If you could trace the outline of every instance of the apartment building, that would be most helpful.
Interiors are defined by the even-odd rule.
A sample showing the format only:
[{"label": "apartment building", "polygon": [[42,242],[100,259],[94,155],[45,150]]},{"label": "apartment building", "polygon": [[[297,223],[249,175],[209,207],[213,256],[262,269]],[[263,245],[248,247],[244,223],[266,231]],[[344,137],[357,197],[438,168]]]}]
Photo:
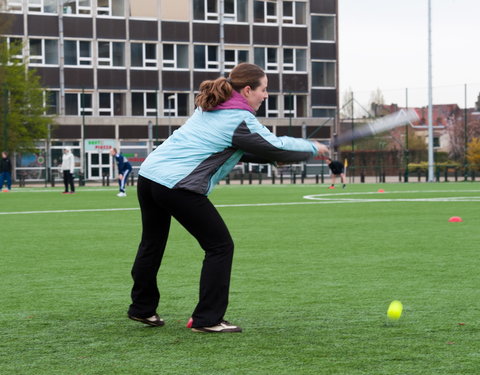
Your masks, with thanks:
[{"label": "apartment building", "polygon": [[44,151],[37,155],[17,153],[15,161],[17,178],[20,172],[28,179],[44,180],[48,169],[55,172],[61,159],[62,147],[69,146],[73,149],[78,169],[89,179],[100,179],[103,175],[114,176],[114,170],[108,148],[118,147],[137,169],[148,153],[184,122],[194,109],[194,99],[201,81],[227,74],[238,62],[256,63],[265,70],[269,79],[269,97],[257,114],[261,122],[278,135],[314,138],[328,141],[336,126],[338,107],[338,0],[287,0],[281,1],[227,0],[3,0],[0,11],[7,14],[9,27],[5,36],[10,41],[23,40],[24,56],[30,67],[37,69],[46,90],[45,98],[49,114],[57,116],[49,140],[39,140],[38,148]]}]

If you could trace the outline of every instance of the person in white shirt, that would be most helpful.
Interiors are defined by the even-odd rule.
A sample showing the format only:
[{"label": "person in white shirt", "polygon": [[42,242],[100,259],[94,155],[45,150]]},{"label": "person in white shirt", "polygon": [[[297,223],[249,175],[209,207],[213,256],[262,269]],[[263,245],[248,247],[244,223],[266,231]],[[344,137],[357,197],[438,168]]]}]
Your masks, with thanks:
[{"label": "person in white shirt", "polygon": [[[65,147],[63,152],[61,169],[63,173],[63,178],[65,189],[64,194],[71,194],[75,193],[74,178],[73,176],[75,163],[74,156],[69,147]],[[68,190],[70,186],[70,191]]]}]

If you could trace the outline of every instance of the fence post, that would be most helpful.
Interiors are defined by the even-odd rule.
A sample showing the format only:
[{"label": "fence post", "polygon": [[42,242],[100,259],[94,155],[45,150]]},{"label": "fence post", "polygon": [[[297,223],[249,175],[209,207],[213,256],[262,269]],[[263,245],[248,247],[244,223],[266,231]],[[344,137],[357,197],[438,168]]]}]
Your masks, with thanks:
[{"label": "fence post", "polygon": [[458,169],[456,166],[454,169],[454,174],[455,182],[458,182]]},{"label": "fence post", "polygon": [[250,171],[248,178],[250,186],[252,183],[252,174]]},{"label": "fence post", "polygon": [[85,186],[85,177],[82,171],[81,173],[80,171],[79,176],[79,186]]},{"label": "fence post", "polygon": [[272,172],[272,178],[271,176],[272,180],[272,185],[275,184],[275,172]]},{"label": "fence post", "polygon": [[281,172],[280,177],[280,184],[283,184],[283,172]]},{"label": "fence post", "polygon": [[243,172],[240,176],[240,184],[243,185],[244,183],[244,174]]},{"label": "fence post", "polygon": [[263,184],[262,183],[262,173],[260,172],[258,173],[259,185]]},{"label": "fence post", "polygon": [[317,173],[315,179],[317,185],[319,182],[319,176]]}]

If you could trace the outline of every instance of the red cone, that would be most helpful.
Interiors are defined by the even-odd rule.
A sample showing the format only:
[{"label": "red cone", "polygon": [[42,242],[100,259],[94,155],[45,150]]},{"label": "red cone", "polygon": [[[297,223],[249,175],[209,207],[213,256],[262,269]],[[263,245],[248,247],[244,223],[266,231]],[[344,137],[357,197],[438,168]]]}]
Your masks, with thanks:
[{"label": "red cone", "polygon": [[462,218],[457,216],[454,216],[450,218],[449,221],[450,222],[463,222]]}]

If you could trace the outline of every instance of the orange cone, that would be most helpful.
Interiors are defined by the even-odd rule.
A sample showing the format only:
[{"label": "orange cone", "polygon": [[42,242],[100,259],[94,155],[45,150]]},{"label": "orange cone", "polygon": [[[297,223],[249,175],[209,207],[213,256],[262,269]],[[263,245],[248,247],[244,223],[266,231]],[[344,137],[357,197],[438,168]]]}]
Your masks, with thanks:
[{"label": "orange cone", "polygon": [[379,189],[378,192],[380,193],[384,193],[385,192],[384,189]]}]

